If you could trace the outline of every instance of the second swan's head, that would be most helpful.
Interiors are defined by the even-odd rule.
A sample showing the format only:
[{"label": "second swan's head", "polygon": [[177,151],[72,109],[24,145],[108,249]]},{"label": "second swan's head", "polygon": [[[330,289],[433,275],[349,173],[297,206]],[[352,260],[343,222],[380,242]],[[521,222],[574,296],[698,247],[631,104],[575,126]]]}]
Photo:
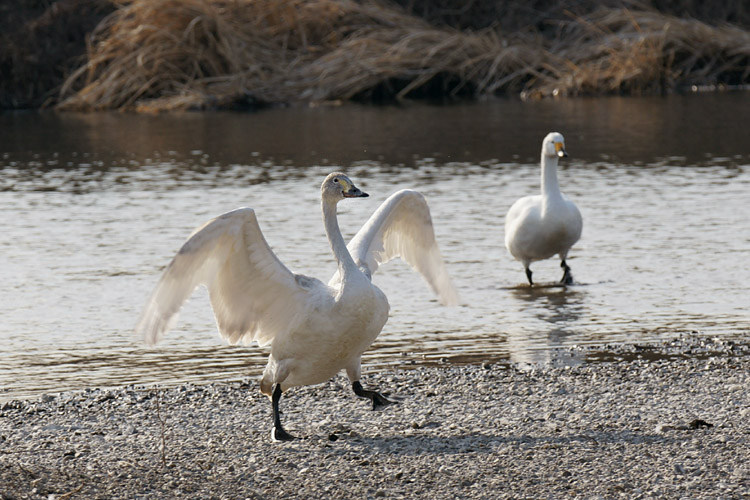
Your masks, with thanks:
[{"label": "second swan's head", "polygon": [[325,199],[331,199],[337,201],[346,198],[368,197],[369,195],[357,188],[351,180],[344,174],[339,172],[335,172],[328,175],[321,185],[321,196]]},{"label": "second swan's head", "polygon": [[564,139],[561,133],[555,132],[551,132],[544,138],[542,149],[544,155],[548,156],[567,157],[568,155],[565,149]]}]

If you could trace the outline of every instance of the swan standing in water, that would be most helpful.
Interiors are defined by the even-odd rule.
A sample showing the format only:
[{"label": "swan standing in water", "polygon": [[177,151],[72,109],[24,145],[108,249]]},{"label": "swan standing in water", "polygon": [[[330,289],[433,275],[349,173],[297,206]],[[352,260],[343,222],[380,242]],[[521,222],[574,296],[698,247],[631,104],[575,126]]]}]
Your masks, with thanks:
[{"label": "swan standing in water", "polygon": [[389,197],[370,218],[347,246],[338,227],[337,205],[342,199],[368,197],[343,173],[331,173],[320,186],[324,227],[339,268],[328,285],[314,278],[292,273],[274,254],[261,233],[253,208],[240,208],[215,218],[194,232],[179,251],[163,274],[146,307],[136,329],[149,344],[156,343],[174,323],[180,308],[198,285],[206,285],[220,334],[232,344],[255,341],[262,345],[271,345],[271,353],[260,383],[261,391],[272,399],[274,426],[272,437],[276,440],[294,439],[282,427],[279,414],[279,403],[283,391],[291,387],[323,383],[345,368],[355,394],[371,400],[373,408],[391,403],[378,392],[364,389],[360,383],[361,355],[378,336],[388,318],[389,304],[383,292],[370,281],[379,265],[399,256],[421,273],[444,305],[458,304],[458,296],[450,281],[435,239],[429,209],[423,196],[416,191],[402,190]]},{"label": "swan standing in water", "polygon": [[564,273],[560,283],[567,285],[574,283],[570,268],[566,263],[566,258],[570,249],[580,238],[582,230],[582,218],[577,206],[560,192],[557,176],[558,158],[567,157],[563,136],[555,131],[544,137],[541,154],[541,195],[527,196],[519,199],[512,205],[505,218],[505,245],[512,256],[523,264],[529,284],[533,286],[532,273],[529,267],[532,262],[547,259],[558,253]]}]

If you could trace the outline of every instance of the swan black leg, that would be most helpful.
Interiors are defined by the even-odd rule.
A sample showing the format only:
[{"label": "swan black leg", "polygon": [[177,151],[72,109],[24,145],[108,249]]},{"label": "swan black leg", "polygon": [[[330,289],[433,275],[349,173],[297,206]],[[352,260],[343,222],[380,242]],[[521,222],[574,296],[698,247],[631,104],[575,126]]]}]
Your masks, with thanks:
[{"label": "swan black leg", "polygon": [[272,436],[275,441],[290,441],[296,438],[295,437],[287,433],[283,428],[280,421],[279,402],[282,396],[282,392],[280,384],[277,384],[272,395],[272,404],[273,410],[274,428]]},{"label": "swan black leg", "polygon": [[526,275],[529,283],[532,287],[533,285],[532,276],[532,272],[529,267],[526,267],[525,270]]},{"label": "swan black leg", "polygon": [[573,283],[573,278],[570,267],[566,264],[564,258],[561,262],[561,267],[563,268],[564,272],[563,276],[561,280],[561,283],[565,285],[572,285]]},{"label": "swan black leg", "polygon": [[352,385],[352,389],[357,396],[370,399],[372,402],[372,410],[377,409],[378,406],[385,406],[394,403],[394,402],[387,399],[383,396],[377,392],[363,389],[362,385],[359,381],[355,381]]}]

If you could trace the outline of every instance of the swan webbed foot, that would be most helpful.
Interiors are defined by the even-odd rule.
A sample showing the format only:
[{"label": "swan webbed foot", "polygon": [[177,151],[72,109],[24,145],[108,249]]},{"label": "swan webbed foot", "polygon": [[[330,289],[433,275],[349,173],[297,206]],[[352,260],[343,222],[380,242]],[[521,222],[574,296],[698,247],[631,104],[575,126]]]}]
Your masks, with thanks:
[{"label": "swan webbed foot", "polygon": [[571,285],[574,283],[573,278],[570,267],[566,264],[565,260],[562,259],[560,267],[563,267],[564,273],[560,283],[564,285]]},{"label": "swan webbed foot", "polygon": [[281,384],[276,384],[272,396],[272,403],[274,424],[274,428],[272,431],[272,439],[275,441],[290,441],[296,439],[294,436],[286,432],[283,428],[280,419],[279,403],[282,393]]},{"label": "swan webbed foot", "polygon": [[532,272],[529,267],[525,267],[525,272],[530,286],[533,286],[532,273]]},{"label": "swan webbed foot", "polygon": [[296,437],[286,432],[283,428],[279,427],[275,427],[272,431],[272,441],[285,442],[291,441],[297,439]]},{"label": "swan webbed foot", "polygon": [[364,389],[359,381],[352,382],[352,388],[355,394],[360,397],[370,399],[372,402],[372,409],[374,410],[381,406],[385,406],[396,403],[394,401],[390,401],[378,392]]}]

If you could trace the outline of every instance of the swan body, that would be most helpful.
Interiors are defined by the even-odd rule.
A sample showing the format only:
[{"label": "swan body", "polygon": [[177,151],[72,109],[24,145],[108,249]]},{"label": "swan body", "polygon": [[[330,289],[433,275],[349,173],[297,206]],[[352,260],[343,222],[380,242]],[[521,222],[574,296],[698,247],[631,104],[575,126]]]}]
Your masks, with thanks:
[{"label": "swan body", "polygon": [[435,239],[428,206],[422,195],[414,191],[402,190],[389,197],[358,233],[347,248],[338,225],[336,210],[337,203],[346,198],[368,197],[345,174],[334,173],[327,176],[321,187],[321,202],[326,233],[338,266],[334,277],[326,284],[315,278],[293,273],[276,257],[263,236],[253,208],[240,208],[217,217],[195,231],[179,251],[163,274],[144,311],[136,329],[148,343],[156,343],[172,326],[182,305],[199,284],[207,287],[219,332],[230,344],[256,342],[272,348],[260,384],[262,392],[271,397],[274,411],[274,438],[280,440],[293,439],[281,426],[278,407],[282,392],[291,387],[326,382],[344,368],[356,394],[370,399],[374,407],[391,403],[377,392],[363,389],[360,383],[360,357],[379,334],[388,319],[389,305],[385,294],[370,281],[379,264],[399,256],[422,273],[443,304],[456,304],[458,297],[449,279]]},{"label": "swan body", "polygon": [[558,159],[567,156],[565,149],[563,135],[554,132],[547,135],[543,140],[541,158],[541,194],[521,198],[512,205],[505,218],[505,245],[513,257],[521,262],[524,267],[530,285],[533,285],[532,274],[529,266],[533,262],[547,259],[555,255],[559,255],[564,273],[561,282],[566,285],[574,283],[570,268],[565,262],[570,249],[580,238],[583,224],[581,215],[576,205],[560,192],[557,176]]}]

